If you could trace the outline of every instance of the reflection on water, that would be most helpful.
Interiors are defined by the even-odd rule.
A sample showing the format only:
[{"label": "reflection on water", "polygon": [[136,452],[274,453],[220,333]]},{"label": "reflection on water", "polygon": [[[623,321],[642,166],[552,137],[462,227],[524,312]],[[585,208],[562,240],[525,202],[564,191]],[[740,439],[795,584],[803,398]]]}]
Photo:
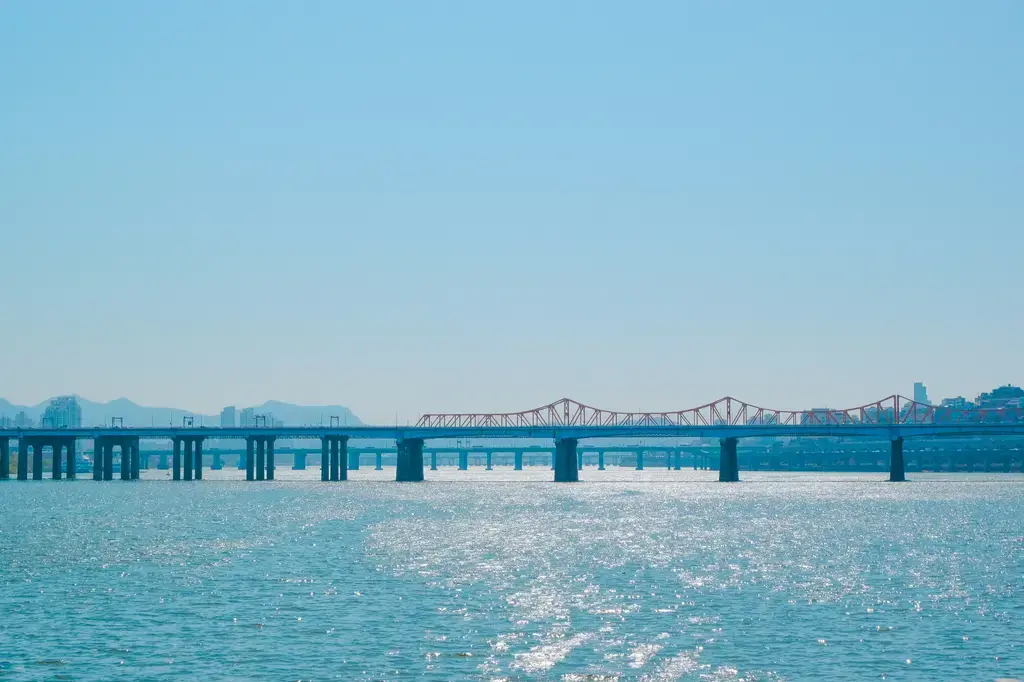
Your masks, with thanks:
[{"label": "reflection on water", "polygon": [[0,679],[205,679],[762,680],[906,680],[1014,678],[1024,675],[1024,477],[1012,475],[915,475],[911,484],[884,484],[879,476],[747,473],[740,485],[717,485],[713,472],[585,470],[585,484],[555,486],[546,467],[523,471],[429,471],[427,484],[393,484],[394,470],[359,470],[348,483],[320,484],[317,470],[277,472],[304,482],[238,483],[235,469],[209,473],[202,483],[5,482],[0,488]]}]

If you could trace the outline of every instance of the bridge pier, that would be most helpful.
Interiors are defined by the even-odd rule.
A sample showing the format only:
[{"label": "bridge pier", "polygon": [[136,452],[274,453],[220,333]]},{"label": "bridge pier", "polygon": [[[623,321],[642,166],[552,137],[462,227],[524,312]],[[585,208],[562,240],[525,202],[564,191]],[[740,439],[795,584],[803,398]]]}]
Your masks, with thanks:
[{"label": "bridge pier", "polygon": [[458,469],[464,471],[468,470],[468,457],[469,453],[465,450],[461,450],[458,454]]},{"label": "bridge pier", "polygon": [[212,457],[211,470],[223,470],[223,465],[222,456],[220,452],[215,452]]},{"label": "bridge pier", "polygon": [[377,451],[375,458],[375,470],[379,471],[382,470],[382,453]]},{"label": "bridge pier", "polygon": [[641,449],[636,452],[636,470],[644,470],[644,453]]},{"label": "bridge pier", "polygon": [[247,481],[255,481],[256,477],[255,437],[250,436],[246,438],[246,451],[244,461]]},{"label": "bridge pier", "polygon": [[167,452],[160,452],[158,457],[157,470],[169,470],[170,466]]},{"label": "bridge pier", "polygon": [[0,480],[8,480],[10,476],[10,442],[8,437],[4,436],[0,436]]},{"label": "bridge pier", "polygon": [[733,437],[729,438],[725,438],[720,441],[720,453],[719,482],[739,482],[738,469],[738,457],[737,453],[738,443],[738,438]]},{"label": "bridge pier", "polygon": [[293,455],[293,470],[306,470],[307,466],[306,459],[308,454],[304,452],[295,452]]},{"label": "bridge pier", "polygon": [[182,476],[182,454],[181,450],[182,446],[182,440],[179,438],[174,438],[172,446],[172,480],[181,480]]},{"label": "bridge pier", "polygon": [[255,481],[261,481],[265,480],[266,474],[266,457],[265,442],[263,438],[256,437],[255,442],[256,449],[255,476]]},{"label": "bridge pier", "polygon": [[889,481],[894,482],[902,482],[906,481],[905,470],[905,464],[903,451],[904,439],[901,437],[891,440],[890,474]]},{"label": "bridge pier", "polygon": [[352,452],[348,454],[348,470],[359,470],[360,466],[360,459],[361,455],[357,452]]},{"label": "bridge pier", "polygon": [[430,455],[430,467],[432,471],[437,471],[437,451],[432,451]]},{"label": "bridge pier", "polygon": [[575,482],[579,481],[579,471],[577,453],[578,440],[573,438],[562,438],[555,441],[556,447],[554,456],[555,464],[555,482]]},{"label": "bridge pier", "polygon": [[605,470],[605,451],[598,451],[598,470]]},{"label": "bridge pier", "polygon": [[577,470],[582,471],[584,467],[583,455],[582,451],[577,449]]},{"label": "bridge pier", "polygon": [[518,471],[523,469],[523,451],[514,451],[514,470]]},{"label": "bridge pier", "polygon": [[351,460],[352,453],[348,453],[347,446],[348,436],[326,436],[322,438],[321,481],[347,481],[348,464]]},{"label": "bridge pier", "polygon": [[43,447],[40,441],[32,442],[33,457],[32,462],[32,472],[33,480],[42,480],[43,476]]},{"label": "bridge pier", "polygon": [[673,452],[674,465],[673,468],[677,471],[681,470],[681,465],[682,455],[680,449],[674,449]]},{"label": "bridge pier", "polygon": [[19,443],[17,465],[17,479],[23,481],[28,479],[29,462],[28,455],[28,441],[24,438],[19,438]]},{"label": "bridge pier", "polygon": [[420,482],[424,480],[423,452],[423,439],[417,438],[410,438],[397,441],[396,482]]},{"label": "bridge pier", "polygon": [[203,468],[203,457],[202,450],[203,438],[195,438],[193,441],[193,458],[194,480],[202,480]]},{"label": "bridge pier", "polygon": [[492,457],[493,453],[489,450],[486,454],[486,470],[493,470],[492,461]]}]

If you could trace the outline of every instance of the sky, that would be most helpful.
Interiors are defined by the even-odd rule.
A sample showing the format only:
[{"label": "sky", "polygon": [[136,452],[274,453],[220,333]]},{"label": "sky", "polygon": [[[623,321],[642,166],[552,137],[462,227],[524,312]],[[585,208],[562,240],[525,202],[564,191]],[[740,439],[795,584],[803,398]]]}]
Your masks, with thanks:
[{"label": "sky", "polygon": [[428,411],[518,411],[566,396],[607,409],[679,410],[729,395],[770,408],[848,407],[927,384],[932,398],[976,393],[1024,378],[1024,190],[1024,5],[1016,0],[808,2],[273,2],[232,0],[163,2],[0,2],[0,396],[25,404],[63,393],[206,411],[272,399],[308,404],[344,403],[366,422],[405,423]]}]

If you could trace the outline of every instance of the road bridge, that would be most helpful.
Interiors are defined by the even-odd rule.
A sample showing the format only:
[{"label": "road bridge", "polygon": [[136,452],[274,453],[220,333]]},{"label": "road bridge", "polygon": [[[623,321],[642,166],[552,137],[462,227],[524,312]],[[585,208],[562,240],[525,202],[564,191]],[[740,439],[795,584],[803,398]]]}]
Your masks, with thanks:
[{"label": "road bridge", "polygon": [[[447,450],[425,450],[425,443],[432,440],[499,439],[544,439],[554,442],[554,481],[577,482],[581,463],[580,441],[615,438],[652,439],[702,438],[719,440],[719,481],[739,481],[738,440],[750,437],[829,437],[886,439],[890,445],[890,481],[905,481],[904,441],[908,438],[952,436],[1024,436],[1024,410],[954,410],[927,405],[896,395],[857,408],[786,411],[757,407],[728,397],[696,408],[671,412],[632,413],[602,410],[566,399],[527,411],[511,413],[426,414],[413,426],[350,426],[208,427],[204,426],[0,429],[0,478],[9,478],[11,441],[18,442],[16,475],[19,480],[42,479],[43,450],[52,450],[52,478],[75,477],[76,441],[90,438],[94,443],[93,479],[111,481],[114,449],[121,457],[120,477],[125,480],[139,479],[140,440],[171,440],[173,480],[202,480],[204,441],[238,439],[245,442],[246,480],[274,480],[276,463],[275,442],[281,438],[320,440],[321,481],[345,481],[352,462],[348,445],[351,440],[394,440],[397,481],[423,481],[424,453],[433,453],[430,464],[436,469],[436,455]],[[469,451],[456,449],[461,469]],[[527,452],[528,448],[512,448],[513,454]],[[523,466],[517,457],[516,468]]]}]

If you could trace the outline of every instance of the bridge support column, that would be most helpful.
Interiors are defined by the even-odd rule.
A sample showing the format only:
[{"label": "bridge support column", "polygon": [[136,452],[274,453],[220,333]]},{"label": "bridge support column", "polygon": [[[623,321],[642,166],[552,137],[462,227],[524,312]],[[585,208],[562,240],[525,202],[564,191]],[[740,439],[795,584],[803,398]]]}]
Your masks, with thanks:
[{"label": "bridge support column", "polygon": [[140,476],[141,460],[140,438],[132,438],[129,443],[130,453],[130,480],[139,480]]},{"label": "bridge support column", "polygon": [[375,459],[375,470],[379,471],[382,470],[382,452],[377,452]]},{"label": "bridge support column", "polygon": [[432,471],[437,471],[437,452],[433,450],[430,454],[430,467]]},{"label": "bridge support column", "polygon": [[583,470],[584,466],[583,456],[583,452],[577,449],[577,471]]},{"label": "bridge support column", "polygon": [[255,474],[256,467],[255,456],[255,438],[249,435],[246,439],[245,468],[246,470],[246,481],[256,481]]},{"label": "bridge support column", "polygon": [[605,470],[605,451],[598,451],[598,470]]},{"label": "bridge support column", "polygon": [[338,474],[335,480],[340,481],[348,481],[347,471],[348,451],[347,447],[348,437],[343,436],[337,438],[337,450]]},{"label": "bridge support column", "polygon": [[223,470],[223,465],[222,456],[220,452],[215,452],[212,456],[211,470]]},{"label": "bridge support column", "polygon": [[265,443],[264,439],[258,437],[256,440],[256,458],[255,481],[261,481],[265,480],[266,466],[266,460]]},{"label": "bridge support column", "polygon": [[682,455],[680,450],[678,449],[673,450],[674,465],[673,468],[677,471],[681,470],[681,463]]},{"label": "bridge support column", "polygon": [[340,453],[337,438],[329,438],[329,481],[338,481],[340,474]]},{"label": "bridge support column", "polygon": [[330,480],[330,458],[331,456],[329,438],[324,435],[321,439],[320,471],[321,481],[325,482]]},{"label": "bridge support column", "polygon": [[120,478],[122,481],[131,480],[131,453],[130,446],[126,439],[122,438],[119,443],[120,447],[120,456],[121,460],[120,469]]},{"label": "bridge support column", "polygon": [[351,452],[348,456],[348,470],[359,470],[360,466],[360,458],[361,456],[359,452]]},{"label": "bridge support column", "polygon": [[246,471],[246,456],[244,452],[238,454],[236,465],[238,470],[242,471]]},{"label": "bridge support column", "polygon": [[193,450],[194,445],[193,440],[189,438],[185,438],[182,442],[183,446],[183,480],[189,481],[193,480],[193,459],[194,455]]},{"label": "bridge support column", "polygon": [[737,452],[738,442],[738,438],[723,438],[720,443],[720,455],[719,478],[719,482],[739,482],[738,469],[738,457]]},{"label": "bridge support column", "polygon": [[32,468],[33,480],[42,480],[43,476],[43,447],[39,441],[35,441],[32,445],[33,451],[33,459]]},{"label": "bridge support column", "polygon": [[523,470],[523,451],[514,451],[514,470]]},{"label": "bridge support column", "polygon": [[413,438],[397,440],[397,449],[396,482],[420,482],[424,480],[423,452],[423,439]]},{"label": "bridge support column", "polygon": [[8,437],[4,436],[0,438],[0,480],[8,480],[10,476],[10,442]]},{"label": "bridge support column", "polygon": [[464,451],[459,451],[459,459],[458,470],[468,470],[468,451],[462,450]]},{"label": "bridge support column", "polygon": [[113,481],[113,442],[109,441],[103,441],[103,480],[108,481]]},{"label": "bridge support column", "polygon": [[19,438],[19,442],[17,474],[17,480],[28,480],[29,461],[28,454],[28,441],[24,438]]},{"label": "bridge support column", "polygon": [[486,470],[492,470],[493,468],[492,463],[492,459],[493,453],[489,451],[486,454]]},{"label": "bridge support column", "polygon": [[67,438],[67,480],[75,480],[77,476],[76,445],[76,438]]},{"label": "bridge support column", "polygon": [[293,470],[306,470],[307,466],[306,461],[307,453],[303,452],[295,452],[293,455]]},{"label": "bridge support column", "polygon": [[275,473],[276,467],[274,446],[275,444],[275,439],[272,437],[266,439],[266,480],[275,480]]},{"label": "bridge support column", "polygon": [[555,460],[555,482],[575,482],[579,480],[579,473],[577,449],[578,439],[568,438],[562,438],[555,441],[556,446],[554,458]]},{"label": "bridge support column", "polygon": [[900,437],[891,441],[890,473],[889,480],[892,482],[902,482],[906,481],[904,456],[903,451],[904,439]]},{"label": "bridge support column", "polygon": [[641,449],[636,452],[636,470],[644,470],[644,453]]},{"label": "bridge support column", "polygon": [[51,476],[53,480],[61,480],[63,469],[62,465],[63,447],[63,442],[60,440],[55,440],[51,442],[52,450]]},{"label": "bridge support column", "polygon": [[202,450],[203,438],[196,438],[193,442],[193,457],[194,479],[197,480],[202,480],[203,464],[203,455]]}]

